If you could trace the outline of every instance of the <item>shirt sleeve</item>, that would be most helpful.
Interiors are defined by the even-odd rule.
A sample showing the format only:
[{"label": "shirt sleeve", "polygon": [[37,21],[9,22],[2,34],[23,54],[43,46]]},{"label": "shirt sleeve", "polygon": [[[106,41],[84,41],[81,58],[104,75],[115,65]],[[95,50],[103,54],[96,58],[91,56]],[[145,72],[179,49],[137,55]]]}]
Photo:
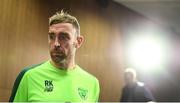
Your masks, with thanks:
[{"label": "shirt sleeve", "polygon": [[147,100],[148,101],[154,101],[155,103],[155,99],[152,94],[150,90],[146,87],[144,87],[144,93],[145,97]]},{"label": "shirt sleeve", "polygon": [[95,102],[98,102],[99,98],[100,90],[99,82],[96,78],[95,89]]},{"label": "shirt sleeve", "polygon": [[27,102],[28,100],[28,88],[27,75],[26,70],[23,70],[18,76],[15,81],[12,92],[10,97],[9,102]]},{"label": "shirt sleeve", "polygon": [[121,99],[120,97],[120,102],[125,102],[126,101],[126,97],[127,93],[125,89],[125,86],[122,90]]}]

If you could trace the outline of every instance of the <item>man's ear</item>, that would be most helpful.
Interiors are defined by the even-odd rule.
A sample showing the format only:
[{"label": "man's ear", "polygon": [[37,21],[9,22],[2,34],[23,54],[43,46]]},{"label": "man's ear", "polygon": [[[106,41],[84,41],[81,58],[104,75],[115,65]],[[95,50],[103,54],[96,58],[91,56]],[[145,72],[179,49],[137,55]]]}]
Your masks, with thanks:
[{"label": "man's ear", "polygon": [[84,40],[84,37],[80,35],[81,36],[77,36],[77,40],[75,41],[77,41],[75,47],[77,48],[81,47],[82,44]]}]

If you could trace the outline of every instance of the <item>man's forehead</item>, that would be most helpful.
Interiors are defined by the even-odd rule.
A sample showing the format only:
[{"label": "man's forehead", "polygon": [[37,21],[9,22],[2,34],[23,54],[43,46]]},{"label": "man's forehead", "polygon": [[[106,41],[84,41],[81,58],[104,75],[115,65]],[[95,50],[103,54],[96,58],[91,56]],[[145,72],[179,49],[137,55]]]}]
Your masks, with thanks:
[{"label": "man's forehead", "polygon": [[70,29],[74,28],[72,24],[70,23],[56,23],[58,24],[54,24],[48,27],[51,28],[58,28],[56,29],[61,28],[72,28]]},{"label": "man's forehead", "polygon": [[72,24],[68,23],[57,23],[59,24],[54,24],[50,26],[49,27],[49,32],[52,32],[57,31],[55,32],[62,31],[74,31],[75,29]]}]

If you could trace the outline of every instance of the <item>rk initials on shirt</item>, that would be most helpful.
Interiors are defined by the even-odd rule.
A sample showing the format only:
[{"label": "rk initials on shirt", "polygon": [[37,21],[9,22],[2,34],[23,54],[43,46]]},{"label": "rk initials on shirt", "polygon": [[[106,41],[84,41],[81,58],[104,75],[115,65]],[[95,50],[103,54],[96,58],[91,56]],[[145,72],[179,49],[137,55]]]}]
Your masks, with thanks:
[{"label": "rk initials on shirt", "polygon": [[45,83],[45,87],[44,91],[47,92],[52,92],[53,90],[53,85],[52,80],[45,80],[44,83]]},{"label": "rk initials on shirt", "polygon": [[48,80],[45,80],[45,86],[53,86],[52,81]]}]

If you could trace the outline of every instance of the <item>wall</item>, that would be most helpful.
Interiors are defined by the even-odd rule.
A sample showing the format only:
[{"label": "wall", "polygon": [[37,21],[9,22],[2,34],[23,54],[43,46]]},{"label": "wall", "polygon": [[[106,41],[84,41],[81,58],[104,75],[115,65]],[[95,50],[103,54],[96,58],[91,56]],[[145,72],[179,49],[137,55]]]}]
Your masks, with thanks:
[{"label": "wall", "polygon": [[48,57],[47,39],[47,18],[42,18],[43,12],[39,2],[38,1],[28,0],[16,0],[18,1],[10,0],[1,0],[0,7],[0,15],[1,13],[0,20],[0,72],[0,101],[7,101],[10,95],[13,84],[14,81],[19,72],[26,66],[46,60]]}]

